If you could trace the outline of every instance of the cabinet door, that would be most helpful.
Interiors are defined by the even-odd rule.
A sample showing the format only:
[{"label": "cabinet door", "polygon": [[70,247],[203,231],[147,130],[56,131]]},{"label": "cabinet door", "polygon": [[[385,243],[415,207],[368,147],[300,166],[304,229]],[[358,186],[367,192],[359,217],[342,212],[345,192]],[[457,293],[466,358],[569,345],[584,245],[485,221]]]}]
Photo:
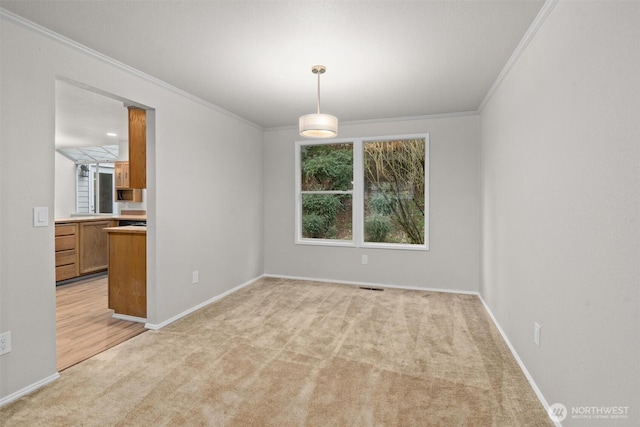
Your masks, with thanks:
[{"label": "cabinet door", "polygon": [[114,165],[115,183],[115,187],[118,188],[122,188],[123,186],[123,163],[121,162],[115,162]]},{"label": "cabinet door", "polygon": [[86,274],[107,269],[108,265],[108,236],[104,228],[109,227],[112,223],[108,221],[93,221],[79,224],[79,270],[80,274]]},{"label": "cabinet door", "polygon": [[114,162],[115,183],[115,187],[118,188],[128,189],[130,184],[129,171],[129,162]]},{"label": "cabinet door", "polygon": [[129,108],[129,145],[128,149],[130,173],[130,188],[141,189],[146,188],[146,110],[135,108]]},{"label": "cabinet door", "polygon": [[130,164],[127,162],[123,162],[122,166],[123,174],[123,187],[126,188],[130,188]]}]

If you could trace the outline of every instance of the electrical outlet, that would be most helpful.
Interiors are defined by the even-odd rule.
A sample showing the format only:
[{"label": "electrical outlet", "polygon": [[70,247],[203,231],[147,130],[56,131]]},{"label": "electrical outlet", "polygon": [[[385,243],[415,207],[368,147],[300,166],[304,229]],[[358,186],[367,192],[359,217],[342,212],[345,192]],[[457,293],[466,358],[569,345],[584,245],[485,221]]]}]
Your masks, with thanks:
[{"label": "electrical outlet", "polygon": [[539,348],[540,344],[541,326],[536,322],[534,322],[534,342]]},{"label": "electrical outlet", "polygon": [[195,284],[199,282],[199,271],[193,271],[192,276],[192,283]]},{"label": "electrical outlet", "polygon": [[362,255],[361,260],[362,264],[364,265],[368,264],[368,256],[366,255]]},{"label": "electrical outlet", "polygon": [[8,353],[11,351],[11,332],[9,331],[4,333],[0,334],[0,355]]}]

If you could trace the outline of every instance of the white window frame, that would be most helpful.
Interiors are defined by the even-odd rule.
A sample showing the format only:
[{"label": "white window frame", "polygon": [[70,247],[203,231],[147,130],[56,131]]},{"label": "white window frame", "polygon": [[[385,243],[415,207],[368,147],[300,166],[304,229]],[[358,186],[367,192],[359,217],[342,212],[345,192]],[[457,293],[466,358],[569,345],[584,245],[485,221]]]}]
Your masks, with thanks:
[{"label": "white window frame", "polygon": [[[429,133],[416,134],[394,135],[390,136],[347,138],[313,141],[295,141],[295,244],[302,245],[349,247],[372,249],[391,249],[429,251],[429,225],[430,221],[429,204]],[[425,142],[425,207],[424,244],[412,244],[369,242],[364,242],[364,172],[363,168],[364,142],[381,142],[424,138]],[[302,191],[301,186],[302,179],[301,172],[301,146],[314,145],[349,144],[353,145],[353,186],[351,191]],[[352,194],[352,240],[306,238],[302,238],[302,194]]]},{"label": "white window frame", "polygon": [[[355,162],[355,144],[353,139],[329,139],[331,140],[311,141],[296,141],[295,146],[295,165],[296,169],[295,176],[296,211],[295,240],[296,244],[310,245],[354,247],[355,230],[353,228],[355,226],[354,219],[355,205],[356,201],[355,196],[356,181],[355,172],[355,163],[354,165],[354,181],[351,190],[317,191],[307,191],[303,192],[301,188],[302,177],[301,170],[301,147],[311,145],[322,145],[351,144],[353,149],[354,161]],[[333,239],[305,238],[302,237],[302,194],[347,194],[352,195],[352,240]]]}]

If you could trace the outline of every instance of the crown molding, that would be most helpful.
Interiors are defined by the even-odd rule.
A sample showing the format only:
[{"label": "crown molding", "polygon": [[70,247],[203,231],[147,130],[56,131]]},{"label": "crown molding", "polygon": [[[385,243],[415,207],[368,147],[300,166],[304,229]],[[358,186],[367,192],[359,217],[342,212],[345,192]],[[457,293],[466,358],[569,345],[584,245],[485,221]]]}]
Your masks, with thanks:
[{"label": "crown molding", "polygon": [[[349,121],[340,121],[339,126],[359,125],[366,124],[374,124],[394,122],[414,121],[423,120],[449,118],[471,116],[475,116],[479,114],[478,111],[466,111],[462,112],[443,113],[428,115],[388,118],[372,119]],[[296,125],[290,125],[288,126],[283,126],[264,128],[265,132],[299,129]]]},{"label": "crown molding", "polygon": [[250,126],[263,131],[263,127],[231,112],[170,84],[101,53],[40,25],[26,19],[1,7],[0,8],[0,18],[18,25],[69,47],[89,56],[120,69],[126,72],[158,86],[188,99],[199,104]]},{"label": "crown molding", "polygon": [[399,117],[393,118],[372,119],[343,122],[344,125],[350,125],[369,124],[390,122],[407,121],[425,120],[432,119],[449,118],[469,116],[473,116],[479,113],[476,111],[465,111],[461,112],[441,113],[436,114],[416,116]]},{"label": "crown molding", "polygon": [[560,0],[546,0],[540,11],[505,65],[480,104],[477,111],[481,112],[513,67],[517,61],[524,52],[557,3]]}]

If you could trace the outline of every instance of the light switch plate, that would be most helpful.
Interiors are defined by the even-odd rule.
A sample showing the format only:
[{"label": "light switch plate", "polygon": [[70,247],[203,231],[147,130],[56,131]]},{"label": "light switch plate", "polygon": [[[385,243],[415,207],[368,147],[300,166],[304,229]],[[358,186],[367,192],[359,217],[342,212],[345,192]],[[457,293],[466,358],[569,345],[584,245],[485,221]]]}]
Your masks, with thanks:
[{"label": "light switch plate", "polygon": [[48,207],[33,207],[33,227],[44,227],[48,226]]}]

